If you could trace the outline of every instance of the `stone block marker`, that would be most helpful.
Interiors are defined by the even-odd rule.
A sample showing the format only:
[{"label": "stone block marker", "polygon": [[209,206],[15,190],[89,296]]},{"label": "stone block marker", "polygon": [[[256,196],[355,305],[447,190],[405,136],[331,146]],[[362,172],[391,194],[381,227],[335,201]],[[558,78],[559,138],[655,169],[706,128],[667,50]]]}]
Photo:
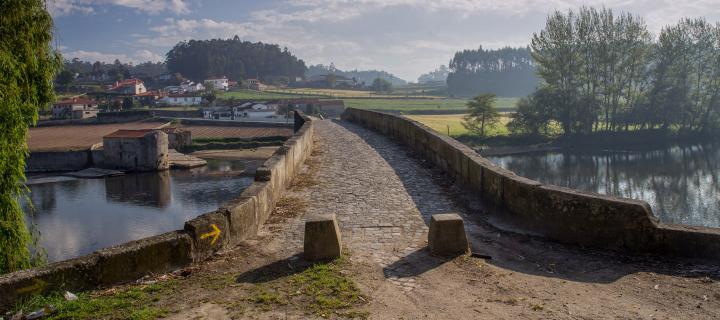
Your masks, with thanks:
[{"label": "stone block marker", "polygon": [[317,215],[309,216],[306,220],[304,238],[304,258],[309,261],[324,260],[328,260],[339,257],[342,251],[341,237],[335,214],[328,214],[326,215]]},{"label": "stone block marker", "polygon": [[464,223],[461,217],[457,214],[451,213],[445,214],[436,214],[432,215],[428,235],[428,243],[431,254],[436,255],[457,255],[465,253],[470,249],[464,227]]}]

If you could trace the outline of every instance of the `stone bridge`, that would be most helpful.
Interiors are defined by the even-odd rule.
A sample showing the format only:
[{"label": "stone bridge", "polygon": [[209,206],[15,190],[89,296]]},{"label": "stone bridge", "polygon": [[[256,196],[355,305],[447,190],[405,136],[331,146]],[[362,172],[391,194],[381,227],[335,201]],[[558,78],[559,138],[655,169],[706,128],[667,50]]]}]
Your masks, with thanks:
[{"label": "stone bridge", "polygon": [[[714,229],[664,225],[656,222],[647,203],[581,193],[567,189],[542,185],[497,167],[457,141],[443,136],[418,123],[403,117],[348,108],[342,120],[299,120],[297,133],[257,172],[256,182],[237,199],[217,210],[187,222],[184,229],[102,250],[87,256],[36,269],[0,276],[0,309],[22,296],[17,292],[40,281],[49,285],[38,293],[59,290],[82,290],[139,278],[144,274],[165,272],[204,261],[218,252],[244,244],[257,235],[272,238],[271,243],[252,250],[264,252],[260,256],[293,260],[302,249],[303,216],[277,217],[270,214],[281,199],[303,199],[304,214],[337,214],[344,246],[350,250],[350,260],[381,270],[382,276],[393,288],[374,294],[392,310],[392,295],[420,290],[422,297],[413,301],[443,301],[452,306],[454,297],[462,305],[472,304],[468,297],[460,298],[442,288],[444,281],[458,290],[474,290],[478,276],[503,274],[519,293],[523,285],[560,286],[569,281],[580,283],[564,293],[564,301],[574,298],[575,290],[586,290],[595,283],[612,283],[630,273],[649,269],[661,274],[680,272],[667,267],[648,267],[645,262],[625,264],[616,259],[633,259],[637,253],[718,260],[720,256],[720,233]],[[430,257],[426,249],[428,225],[431,214],[455,212],[463,217],[473,252],[492,257],[493,272],[481,275],[462,267],[443,266],[444,261]],[[507,288],[492,287],[476,292],[471,299],[486,299],[477,294],[494,294]],[[466,311],[442,309],[439,314],[467,317]],[[612,296],[621,284],[596,288]],[[253,267],[264,259],[244,257]],[[524,294],[543,296],[537,289],[528,289]],[[290,188],[291,183],[303,183],[304,188]],[[204,236],[218,230],[211,242]],[[523,273],[519,278],[509,277],[515,272]],[[676,278],[665,279],[680,283]]]}]

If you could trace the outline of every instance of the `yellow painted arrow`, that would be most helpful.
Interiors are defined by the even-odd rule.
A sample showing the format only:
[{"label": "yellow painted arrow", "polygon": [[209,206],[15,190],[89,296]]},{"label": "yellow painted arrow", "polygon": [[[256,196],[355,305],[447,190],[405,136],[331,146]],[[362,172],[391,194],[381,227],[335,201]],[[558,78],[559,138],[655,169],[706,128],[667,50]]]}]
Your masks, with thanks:
[{"label": "yellow painted arrow", "polygon": [[40,293],[47,285],[47,282],[44,281],[39,279],[33,279],[33,285],[26,287],[18,289],[17,292],[21,294],[25,294],[29,293],[36,294]]},{"label": "yellow painted arrow", "polygon": [[221,230],[215,225],[217,224],[211,224],[213,231],[201,235],[201,239],[205,239],[211,237],[212,237],[211,245],[214,245],[216,242],[221,232]]}]

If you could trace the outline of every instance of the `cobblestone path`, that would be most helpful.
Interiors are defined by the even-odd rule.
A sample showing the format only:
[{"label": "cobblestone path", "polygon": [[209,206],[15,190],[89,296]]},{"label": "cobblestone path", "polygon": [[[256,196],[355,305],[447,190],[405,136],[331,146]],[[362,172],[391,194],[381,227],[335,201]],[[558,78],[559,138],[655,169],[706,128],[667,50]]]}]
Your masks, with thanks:
[{"label": "cobblestone path", "polygon": [[[433,181],[433,172],[419,160],[409,156],[404,148],[380,134],[347,122],[325,120],[316,122],[316,133],[320,147],[319,168],[314,178],[318,184],[290,195],[309,199],[306,214],[336,214],[341,230],[343,244],[351,253],[351,260],[375,261],[383,268],[386,278],[406,291],[412,291],[417,284],[406,264],[400,262],[425,247],[427,243],[427,224],[432,214],[461,211],[442,188]],[[302,246],[303,224],[295,226],[291,238],[298,246]]]}]

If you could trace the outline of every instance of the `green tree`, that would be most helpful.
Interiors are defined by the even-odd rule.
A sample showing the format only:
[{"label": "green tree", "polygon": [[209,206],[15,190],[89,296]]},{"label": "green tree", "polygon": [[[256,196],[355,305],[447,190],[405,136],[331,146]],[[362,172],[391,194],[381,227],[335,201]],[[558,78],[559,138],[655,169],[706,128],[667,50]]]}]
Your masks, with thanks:
[{"label": "green tree", "polygon": [[72,71],[68,70],[63,70],[57,75],[56,80],[57,84],[61,87],[66,91],[68,91],[68,87],[72,82],[74,79],[74,74]]},{"label": "green tree", "polygon": [[134,106],[133,99],[128,97],[127,97],[123,99],[122,104],[122,109],[128,110],[133,108]]},{"label": "green tree", "polygon": [[379,77],[374,79],[373,82],[371,86],[372,90],[378,92],[391,92],[392,90],[392,83],[386,79],[380,78]]},{"label": "green tree", "polygon": [[26,138],[29,126],[36,123],[39,109],[54,101],[53,79],[61,64],[60,55],[51,47],[53,20],[45,8],[45,2],[40,0],[5,0],[0,3],[0,124],[3,128],[0,137],[0,274],[31,266],[30,244],[31,236],[25,223],[23,211],[17,199],[25,195],[24,182],[25,159],[28,153]]},{"label": "green tree", "polygon": [[496,95],[491,93],[485,93],[487,94],[482,94],[474,98],[467,103],[469,113],[464,117],[463,126],[470,131],[483,137],[485,136],[486,128],[487,127],[497,122],[499,118],[499,114],[495,107]]},{"label": "green tree", "polygon": [[517,134],[521,133],[538,134],[543,133],[547,134],[551,118],[552,106],[552,101],[548,101],[545,90],[541,89],[527,97],[523,98],[518,101],[516,111],[512,115],[512,119],[507,125],[508,129],[513,133]]},{"label": "green tree", "polygon": [[203,99],[207,101],[208,102],[208,106],[213,106],[215,101],[217,98],[216,94],[211,90],[210,90],[203,95]]}]

